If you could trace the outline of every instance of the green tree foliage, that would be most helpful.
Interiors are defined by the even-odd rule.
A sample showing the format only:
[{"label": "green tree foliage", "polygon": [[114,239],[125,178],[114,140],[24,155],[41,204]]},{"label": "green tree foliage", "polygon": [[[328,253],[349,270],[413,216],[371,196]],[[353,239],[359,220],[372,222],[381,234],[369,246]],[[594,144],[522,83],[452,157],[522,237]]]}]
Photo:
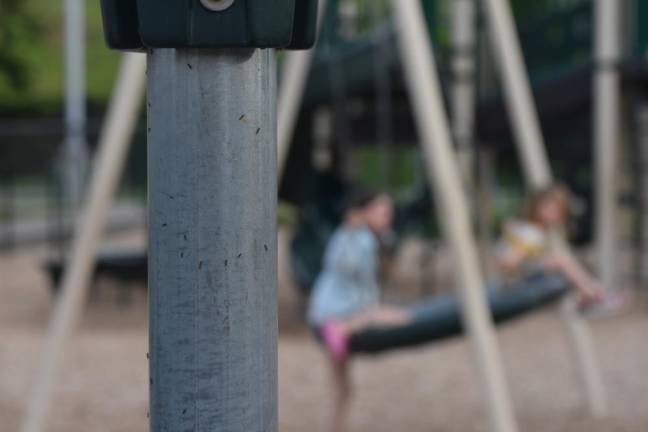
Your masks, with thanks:
[{"label": "green tree foliage", "polygon": [[[59,111],[63,105],[64,83],[64,23],[63,0],[0,0],[0,113],[15,115],[29,115],[52,114]],[[119,57],[119,53],[108,50],[104,40],[99,1],[86,1],[87,83],[88,98],[92,106],[100,106],[105,103],[112,90],[115,72]]]},{"label": "green tree foliage", "polygon": [[18,89],[25,89],[29,83],[29,56],[27,51],[29,47],[38,37],[39,29],[37,22],[27,11],[25,7],[26,3],[22,0],[0,0],[0,79],[4,80],[10,85]]}]

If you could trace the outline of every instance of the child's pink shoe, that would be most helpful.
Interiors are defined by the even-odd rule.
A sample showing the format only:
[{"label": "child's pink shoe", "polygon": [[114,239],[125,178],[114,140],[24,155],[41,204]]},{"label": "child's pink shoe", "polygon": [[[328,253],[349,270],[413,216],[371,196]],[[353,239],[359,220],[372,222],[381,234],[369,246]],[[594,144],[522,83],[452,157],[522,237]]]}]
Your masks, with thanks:
[{"label": "child's pink shoe", "polygon": [[342,362],[348,357],[348,337],[339,324],[334,321],[327,321],[322,328],[322,335],[327,348],[335,361]]},{"label": "child's pink shoe", "polygon": [[627,292],[619,291],[617,292],[604,292],[599,298],[592,301],[582,302],[579,306],[580,312],[584,315],[590,318],[599,318],[610,317],[618,314],[626,308],[630,302],[630,298]]}]

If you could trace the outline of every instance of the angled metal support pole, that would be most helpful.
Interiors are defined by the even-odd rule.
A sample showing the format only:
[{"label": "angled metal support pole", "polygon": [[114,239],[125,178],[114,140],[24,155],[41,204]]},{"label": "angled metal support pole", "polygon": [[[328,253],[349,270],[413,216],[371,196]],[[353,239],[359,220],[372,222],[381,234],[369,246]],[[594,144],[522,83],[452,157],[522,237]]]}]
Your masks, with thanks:
[{"label": "angled metal support pole", "polygon": [[453,151],[448,119],[443,104],[439,80],[421,5],[416,1],[392,0],[392,6],[395,12],[399,43],[410,96],[423,146],[431,188],[435,193],[443,228],[457,266],[457,282],[459,286],[464,322],[474,350],[476,362],[481,376],[483,396],[488,408],[491,430],[498,432],[513,432],[517,429],[503,367],[492,321],[486,305],[483,280],[478,259],[477,247],[471,228],[468,206],[456,157]]},{"label": "angled metal support pole", "polygon": [[71,253],[62,281],[60,296],[57,300],[49,326],[37,382],[27,408],[22,431],[27,432],[44,432],[47,414],[56,377],[61,367],[66,345],[82,310],[95,261],[96,252],[105,222],[108,209],[120,178],[135,125],[143,91],[146,63],[145,56],[138,54],[126,54],[123,59],[115,89],[100,138],[99,149],[93,169],[92,179],[88,191],[88,199],[75,235]]},{"label": "angled metal support pole", "polygon": [[[526,68],[511,8],[508,0],[482,0],[494,50],[499,64],[499,70],[504,88],[509,115],[511,119],[519,155],[528,186],[532,189],[544,188],[554,180],[546,150]],[[595,415],[604,415],[606,405],[603,385],[593,346],[592,337],[586,322],[576,313],[563,313],[573,353],[575,368],[580,372],[585,396],[591,413]],[[571,253],[567,244],[563,241],[557,241],[558,247],[565,253]],[[565,310],[569,310],[569,305],[564,305]]]},{"label": "angled metal support pole", "polygon": [[239,432],[273,432],[277,430],[277,271],[276,64],[274,49],[179,49],[161,48],[150,51],[148,76],[149,206],[150,431]]}]

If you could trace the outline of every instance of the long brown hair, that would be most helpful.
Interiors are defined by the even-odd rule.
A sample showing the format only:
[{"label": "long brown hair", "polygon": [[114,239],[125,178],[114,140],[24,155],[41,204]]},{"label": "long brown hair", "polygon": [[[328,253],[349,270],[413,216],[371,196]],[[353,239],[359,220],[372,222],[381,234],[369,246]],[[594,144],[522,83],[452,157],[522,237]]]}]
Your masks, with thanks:
[{"label": "long brown hair", "polygon": [[561,218],[565,225],[568,223],[570,215],[570,193],[568,188],[561,184],[552,184],[552,185],[539,189],[533,192],[527,201],[524,214],[527,219],[535,223],[540,223],[540,219],[539,210],[542,204],[548,200],[554,200],[560,207],[562,216]]}]

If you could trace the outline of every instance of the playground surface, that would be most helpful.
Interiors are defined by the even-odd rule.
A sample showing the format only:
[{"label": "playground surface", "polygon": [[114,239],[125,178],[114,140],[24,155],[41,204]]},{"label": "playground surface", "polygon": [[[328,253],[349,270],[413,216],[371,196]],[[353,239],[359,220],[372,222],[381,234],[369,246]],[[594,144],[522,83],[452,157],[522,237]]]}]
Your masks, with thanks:
[{"label": "playground surface", "polygon": [[[527,432],[617,432],[638,432],[646,429],[648,422],[646,399],[648,392],[648,346],[645,342],[648,331],[648,301],[639,295],[631,311],[619,317],[593,322],[592,327],[610,401],[610,417],[602,420],[591,419],[586,414],[562,325],[555,312],[550,310],[534,314],[502,329],[498,334],[521,430]],[[49,432],[111,431],[118,432],[147,431],[147,331],[145,293],[143,289],[130,289],[128,297],[112,283],[103,281],[89,302],[79,329],[67,352],[66,364],[56,390],[49,425]],[[476,374],[471,363],[471,350],[465,339],[455,339],[444,343],[374,358],[362,358],[354,366],[354,377],[357,384],[350,431],[486,431]],[[0,255],[0,369],[0,430],[18,431],[23,407],[35,378],[50,306],[48,282],[40,268],[45,251],[34,249],[11,255]],[[327,372],[321,353],[305,328],[283,324],[279,342],[279,430],[288,432],[325,430],[328,398]],[[284,289],[279,302],[285,302],[287,295]]]}]

